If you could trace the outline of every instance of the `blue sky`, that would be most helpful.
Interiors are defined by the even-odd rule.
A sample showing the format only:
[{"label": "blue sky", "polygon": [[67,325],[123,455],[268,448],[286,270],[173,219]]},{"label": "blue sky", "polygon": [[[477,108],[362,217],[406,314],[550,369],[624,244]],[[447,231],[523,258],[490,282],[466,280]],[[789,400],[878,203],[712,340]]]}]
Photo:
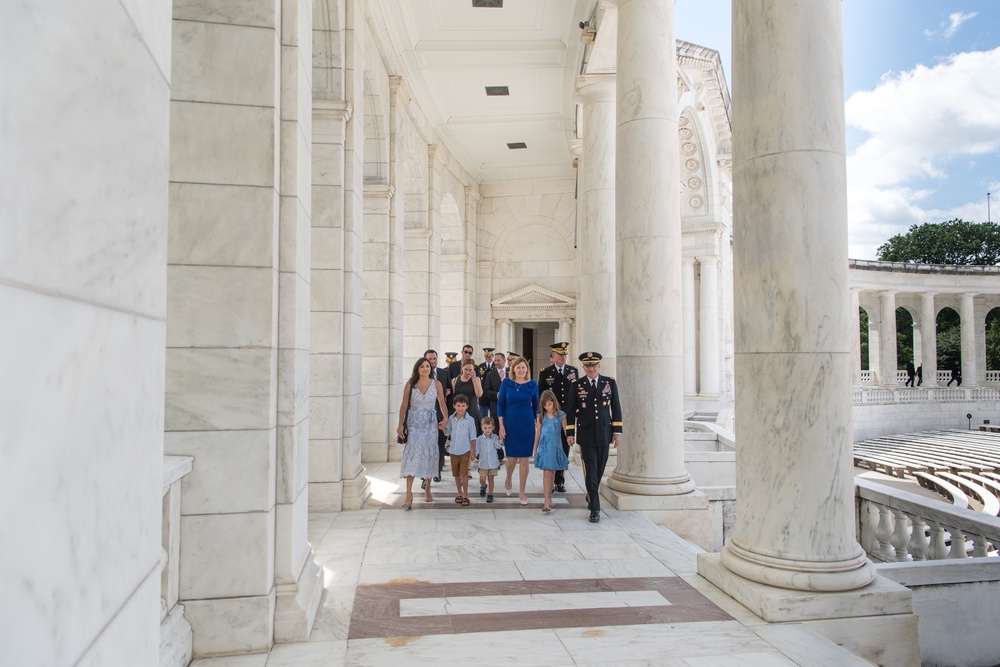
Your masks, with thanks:
[{"label": "blue sky", "polygon": [[[877,247],[894,234],[905,232],[910,225],[959,218],[981,222],[987,219],[986,193],[991,191],[991,219],[996,222],[1000,211],[1000,0],[843,0],[848,172],[849,251],[852,258],[875,259]],[[720,50],[727,76],[731,80],[731,0],[678,0],[676,37]]]}]

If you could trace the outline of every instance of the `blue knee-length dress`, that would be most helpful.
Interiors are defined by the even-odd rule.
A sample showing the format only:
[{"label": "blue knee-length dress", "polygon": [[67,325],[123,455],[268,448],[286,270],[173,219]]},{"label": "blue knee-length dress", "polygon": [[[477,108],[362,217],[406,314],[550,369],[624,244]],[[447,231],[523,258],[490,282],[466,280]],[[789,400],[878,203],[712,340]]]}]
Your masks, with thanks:
[{"label": "blue knee-length dress", "polygon": [[535,468],[543,470],[564,470],[568,468],[568,458],[563,449],[561,435],[564,412],[560,410],[555,417],[542,416],[541,430],[538,449],[535,459]]},{"label": "blue knee-length dress", "polygon": [[535,380],[529,380],[521,385],[508,377],[502,381],[498,395],[497,416],[503,419],[503,425],[506,433],[504,448],[507,456],[515,458],[531,457],[534,449],[535,418],[539,408],[538,386]]}]

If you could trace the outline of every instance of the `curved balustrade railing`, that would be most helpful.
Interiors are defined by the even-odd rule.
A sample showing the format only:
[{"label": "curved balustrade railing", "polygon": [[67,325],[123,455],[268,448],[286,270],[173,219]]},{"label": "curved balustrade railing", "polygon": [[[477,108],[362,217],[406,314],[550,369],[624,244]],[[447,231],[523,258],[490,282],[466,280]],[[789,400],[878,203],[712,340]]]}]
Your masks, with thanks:
[{"label": "curved balustrade railing", "polygon": [[995,556],[1000,545],[1000,518],[971,510],[958,508],[915,494],[899,490],[861,478],[856,478],[857,522],[860,543],[871,559],[884,562],[899,562]]},{"label": "curved balustrade railing", "polygon": [[863,387],[852,387],[852,405],[868,405],[929,402],[1000,401],[1000,388],[980,386],[974,387],[920,387],[915,389],[907,387]]}]

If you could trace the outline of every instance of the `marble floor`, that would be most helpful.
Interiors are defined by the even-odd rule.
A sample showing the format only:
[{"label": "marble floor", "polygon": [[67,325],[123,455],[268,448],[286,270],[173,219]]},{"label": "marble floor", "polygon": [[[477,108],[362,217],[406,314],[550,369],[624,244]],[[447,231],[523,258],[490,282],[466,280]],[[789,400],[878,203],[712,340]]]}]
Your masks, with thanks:
[{"label": "marble floor", "polygon": [[398,462],[368,467],[374,496],[363,510],[310,515],[309,536],[325,574],[326,593],[309,642],[273,646],[271,653],[195,660],[192,667],[324,667],[338,665],[446,665],[591,666],[750,667],[866,665],[870,664],[797,624],[767,625],[695,574],[698,548],[636,514],[605,507],[600,524],[589,524],[579,466],[571,468],[567,494],[557,494],[555,511],[541,512],[541,472],[529,471],[529,506],[520,506],[517,493],[506,497],[499,477],[494,504],[478,496],[478,479],[470,480],[471,506],[455,505],[455,485],[450,475],[433,487],[434,502],[427,504],[417,489],[412,511],[403,511]]}]

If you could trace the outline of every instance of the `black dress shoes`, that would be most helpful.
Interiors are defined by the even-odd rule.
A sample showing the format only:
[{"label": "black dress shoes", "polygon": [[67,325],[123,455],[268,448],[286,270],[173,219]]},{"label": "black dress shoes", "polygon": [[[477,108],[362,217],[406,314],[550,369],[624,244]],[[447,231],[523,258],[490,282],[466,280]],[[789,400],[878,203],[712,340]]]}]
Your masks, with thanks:
[{"label": "black dress shoes", "polygon": [[560,484],[555,486],[555,490],[556,492],[565,493],[566,489],[564,485]]},{"label": "black dress shoes", "polygon": [[599,511],[591,511],[589,521],[592,523],[598,523],[600,520],[600,515]]}]

